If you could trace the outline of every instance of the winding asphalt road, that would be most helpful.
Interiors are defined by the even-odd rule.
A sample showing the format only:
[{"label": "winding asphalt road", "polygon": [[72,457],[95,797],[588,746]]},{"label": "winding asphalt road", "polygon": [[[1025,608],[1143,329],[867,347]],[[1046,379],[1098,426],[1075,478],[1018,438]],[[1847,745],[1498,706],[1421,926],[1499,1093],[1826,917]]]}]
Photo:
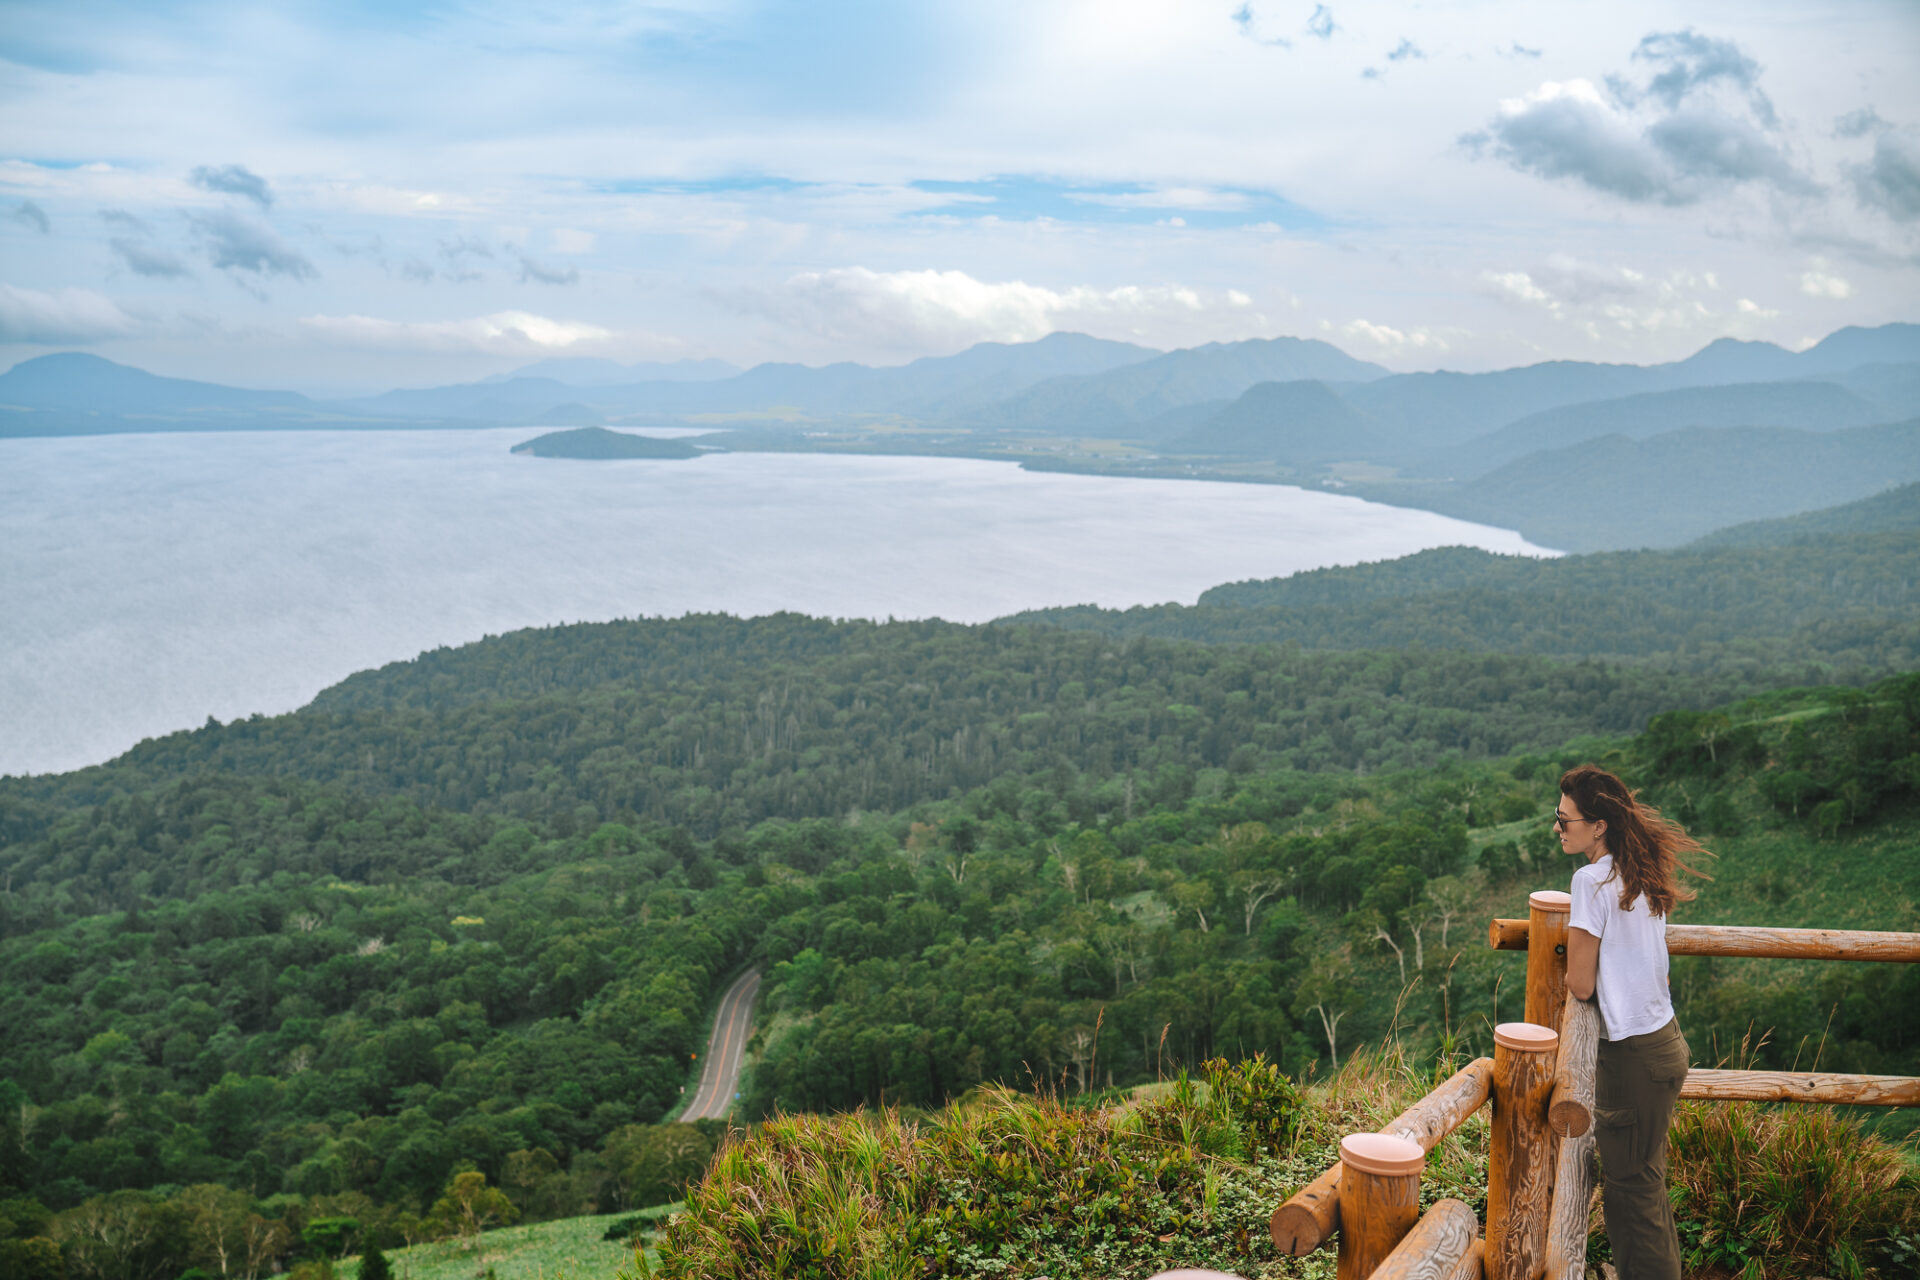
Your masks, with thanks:
[{"label": "winding asphalt road", "polygon": [[749,971],[735,981],[722,998],[706,1050],[699,1086],[680,1117],[683,1122],[701,1119],[724,1119],[732,1109],[738,1087],[743,1053],[752,1031],[752,1011],[762,977],[758,971]]}]

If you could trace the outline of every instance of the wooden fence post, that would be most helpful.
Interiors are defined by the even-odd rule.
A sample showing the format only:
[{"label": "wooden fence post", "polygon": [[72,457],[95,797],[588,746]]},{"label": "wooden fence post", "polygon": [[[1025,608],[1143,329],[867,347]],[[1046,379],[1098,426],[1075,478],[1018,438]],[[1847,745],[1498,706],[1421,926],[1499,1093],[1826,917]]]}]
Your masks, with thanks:
[{"label": "wooden fence post", "polygon": [[1530,893],[1524,1021],[1558,1032],[1566,993],[1566,949],[1571,897],[1569,893],[1549,890]]},{"label": "wooden fence post", "polygon": [[1434,1204],[1374,1273],[1373,1280],[1449,1280],[1457,1274],[1465,1273],[1478,1280],[1480,1265],[1473,1255],[1474,1247],[1479,1241],[1479,1224],[1473,1210],[1459,1199],[1444,1199]]},{"label": "wooden fence post", "polygon": [[1547,1224],[1554,1175],[1555,1143],[1547,1116],[1558,1036],[1548,1027],[1527,1023],[1504,1023],[1496,1027],[1488,1190],[1485,1267],[1486,1280],[1536,1280],[1544,1268]]},{"label": "wooden fence post", "polygon": [[1589,1217],[1593,1186],[1593,1156],[1595,1140],[1591,1132],[1562,1140],[1555,1173],[1548,1227],[1544,1280],[1584,1280]]},{"label": "wooden fence post", "polygon": [[1382,1134],[1352,1134],[1341,1139],[1340,1154],[1343,1171],[1339,1187],[1340,1228],[1336,1268],[1337,1280],[1367,1280],[1414,1226],[1419,1217],[1419,1181],[1426,1153],[1413,1141]]},{"label": "wooden fence post", "polygon": [[[1382,1128],[1383,1133],[1415,1142],[1424,1151],[1430,1152],[1487,1101],[1490,1094],[1493,1060],[1481,1057],[1468,1064]],[[1274,1211],[1269,1230],[1276,1247],[1299,1257],[1318,1249],[1338,1228],[1338,1193],[1342,1164],[1336,1163]]]},{"label": "wooden fence post", "polygon": [[1563,1012],[1549,1113],[1550,1124],[1555,1135],[1563,1140],[1586,1134],[1591,1127],[1599,1025],[1597,1006],[1592,1001],[1581,1001],[1569,995]]}]

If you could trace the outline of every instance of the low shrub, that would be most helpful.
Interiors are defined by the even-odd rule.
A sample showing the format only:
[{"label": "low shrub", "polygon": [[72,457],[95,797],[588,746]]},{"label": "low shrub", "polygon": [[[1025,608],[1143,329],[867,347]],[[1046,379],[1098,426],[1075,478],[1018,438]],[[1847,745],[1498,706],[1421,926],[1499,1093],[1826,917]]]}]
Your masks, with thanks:
[{"label": "low shrub", "polygon": [[1681,1104],[1671,1129],[1670,1184],[1687,1265],[1696,1268],[1721,1268],[1745,1280],[1773,1280],[1777,1277],[1827,1275],[1856,1280],[1871,1274],[1912,1275],[1916,1272],[1894,1270],[1920,1230],[1920,1174],[1912,1153],[1865,1134],[1857,1123],[1826,1108],[1715,1102]]}]

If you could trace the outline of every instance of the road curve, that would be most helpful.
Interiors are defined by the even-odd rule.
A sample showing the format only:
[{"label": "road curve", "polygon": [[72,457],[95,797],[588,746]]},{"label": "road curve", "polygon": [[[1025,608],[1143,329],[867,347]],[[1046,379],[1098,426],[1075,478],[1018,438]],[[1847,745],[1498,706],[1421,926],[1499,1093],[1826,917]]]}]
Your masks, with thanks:
[{"label": "road curve", "polygon": [[732,984],[721,1000],[703,1060],[700,1083],[680,1117],[682,1121],[726,1118],[735,1100],[744,1050],[751,1033],[753,1008],[761,978],[760,972],[750,970]]}]

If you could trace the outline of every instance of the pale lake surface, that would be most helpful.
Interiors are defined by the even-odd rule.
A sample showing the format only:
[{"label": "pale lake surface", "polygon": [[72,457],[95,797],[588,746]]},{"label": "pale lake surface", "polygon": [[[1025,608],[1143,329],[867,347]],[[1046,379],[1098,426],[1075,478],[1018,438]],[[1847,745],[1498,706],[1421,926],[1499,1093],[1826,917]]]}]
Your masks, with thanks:
[{"label": "pale lake surface", "polygon": [[1210,585],[1380,559],[1447,544],[1539,554],[1516,533],[1336,495],[1278,486],[1031,473],[1005,463],[957,459],[721,453],[685,461],[576,462],[509,455],[509,446],[539,432],[524,430],[163,434],[0,440],[0,775],[63,770],[109,759],[146,737],[249,714],[287,712],[354,671],[525,626],[692,612],[984,620],[1026,608],[1088,602],[1111,606],[1193,600]]}]

